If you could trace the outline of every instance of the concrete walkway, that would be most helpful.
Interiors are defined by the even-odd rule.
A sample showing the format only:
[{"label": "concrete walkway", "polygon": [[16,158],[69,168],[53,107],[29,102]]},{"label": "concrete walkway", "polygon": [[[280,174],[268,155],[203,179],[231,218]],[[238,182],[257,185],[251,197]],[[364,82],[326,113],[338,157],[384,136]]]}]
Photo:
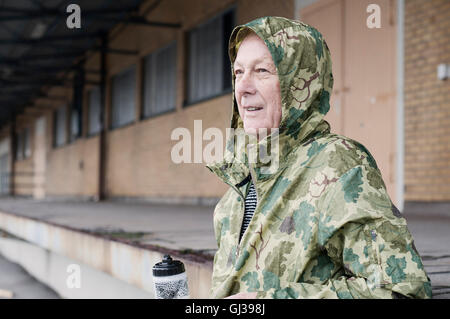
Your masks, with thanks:
[{"label": "concrete walkway", "polygon": [[0,198],[0,211],[11,213],[36,219],[50,223],[122,239],[126,239],[143,244],[148,244],[181,251],[191,251],[212,258],[217,247],[213,230],[213,207],[185,205],[176,205],[120,202],[97,202],[61,201],[39,201],[28,199]]},{"label": "concrete walkway", "polygon": [[421,256],[428,275],[432,282],[433,298],[438,299],[450,299],[450,215],[434,215],[418,214],[414,213],[409,215],[405,212],[410,231],[414,238],[416,246]]},{"label": "concrete walkway", "polygon": [[[56,225],[60,225],[107,236],[128,240],[133,243],[149,244],[180,251],[201,255],[206,260],[212,260],[214,253],[217,248],[213,230],[213,207],[185,205],[177,205],[119,202],[108,201],[99,203],[89,202],[63,201],[37,201],[28,199],[1,198],[0,203],[0,211],[28,217]],[[428,215],[425,211],[422,213],[404,214],[408,222],[409,228],[415,240],[416,246],[423,259],[428,274],[432,282],[434,297],[450,299],[450,215]]]},{"label": "concrete walkway", "polygon": [[[21,266],[11,262],[6,259],[0,254],[0,290],[13,293],[12,299],[57,299],[61,298],[51,289],[38,281],[25,271]],[[0,299],[7,298],[0,296]]]}]

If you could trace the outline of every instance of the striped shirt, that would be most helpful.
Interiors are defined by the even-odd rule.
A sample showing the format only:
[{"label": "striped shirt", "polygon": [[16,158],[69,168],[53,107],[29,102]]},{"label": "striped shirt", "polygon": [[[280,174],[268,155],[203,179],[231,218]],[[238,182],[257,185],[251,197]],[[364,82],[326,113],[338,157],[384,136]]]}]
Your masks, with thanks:
[{"label": "striped shirt", "polygon": [[244,216],[242,224],[240,236],[239,241],[240,241],[252,218],[257,204],[257,196],[255,188],[253,183],[250,179],[250,184],[249,188],[248,193],[245,199],[245,207]]}]

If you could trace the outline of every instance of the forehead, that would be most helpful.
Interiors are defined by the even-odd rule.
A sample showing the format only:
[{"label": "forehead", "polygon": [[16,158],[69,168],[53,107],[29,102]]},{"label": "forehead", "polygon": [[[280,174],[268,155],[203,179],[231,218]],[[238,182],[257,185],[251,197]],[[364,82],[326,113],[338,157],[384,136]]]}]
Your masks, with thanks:
[{"label": "forehead", "polygon": [[263,40],[255,34],[251,33],[244,38],[240,45],[236,55],[235,64],[262,62],[273,63],[272,57],[268,48]]}]

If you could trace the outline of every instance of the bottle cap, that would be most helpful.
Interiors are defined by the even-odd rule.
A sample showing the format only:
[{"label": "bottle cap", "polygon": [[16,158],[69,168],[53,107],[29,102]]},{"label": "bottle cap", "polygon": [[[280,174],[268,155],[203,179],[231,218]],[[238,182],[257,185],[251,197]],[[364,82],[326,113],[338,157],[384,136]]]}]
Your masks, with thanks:
[{"label": "bottle cap", "polygon": [[164,276],[170,276],[179,274],[184,272],[185,270],[184,265],[181,261],[177,260],[173,260],[170,256],[171,255],[165,255],[162,262],[156,263],[153,267],[153,276],[161,277]]}]

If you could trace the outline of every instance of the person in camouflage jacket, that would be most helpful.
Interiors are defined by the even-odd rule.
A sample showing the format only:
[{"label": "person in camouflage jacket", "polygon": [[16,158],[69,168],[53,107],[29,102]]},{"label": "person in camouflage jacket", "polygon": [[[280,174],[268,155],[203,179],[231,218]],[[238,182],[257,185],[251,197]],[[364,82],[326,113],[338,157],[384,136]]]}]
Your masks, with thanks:
[{"label": "person in camouflage jacket", "polygon": [[[245,145],[237,146],[232,137],[228,140],[223,161],[210,164],[206,166],[230,187],[216,206],[214,212],[214,227],[218,248],[214,260],[211,295],[214,299],[236,295],[257,298],[431,298],[431,285],[404,218],[392,203],[375,160],[363,145],[349,138],[331,133],[329,124],[323,119],[330,107],[329,101],[333,86],[332,65],[329,49],[321,34],[314,28],[302,22],[279,17],[263,17],[235,28],[230,36],[229,51],[232,67],[240,44],[249,32],[255,33],[266,45],[275,64],[281,90],[282,111],[277,140],[279,146],[276,154],[279,160],[275,170],[269,171],[263,169],[267,163],[249,161]],[[244,212],[244,202],[249,187],[241,182],[250,175],[256,190],[257,205],[249,225],[240,242],[239,238]],[[231,127],[236,129],[244,127],[233,93]],[[274,137],[270,134],[257,142],[257,147],[273,145]],[[235,91],[235,74],[233,70],[233,92]]]}]

